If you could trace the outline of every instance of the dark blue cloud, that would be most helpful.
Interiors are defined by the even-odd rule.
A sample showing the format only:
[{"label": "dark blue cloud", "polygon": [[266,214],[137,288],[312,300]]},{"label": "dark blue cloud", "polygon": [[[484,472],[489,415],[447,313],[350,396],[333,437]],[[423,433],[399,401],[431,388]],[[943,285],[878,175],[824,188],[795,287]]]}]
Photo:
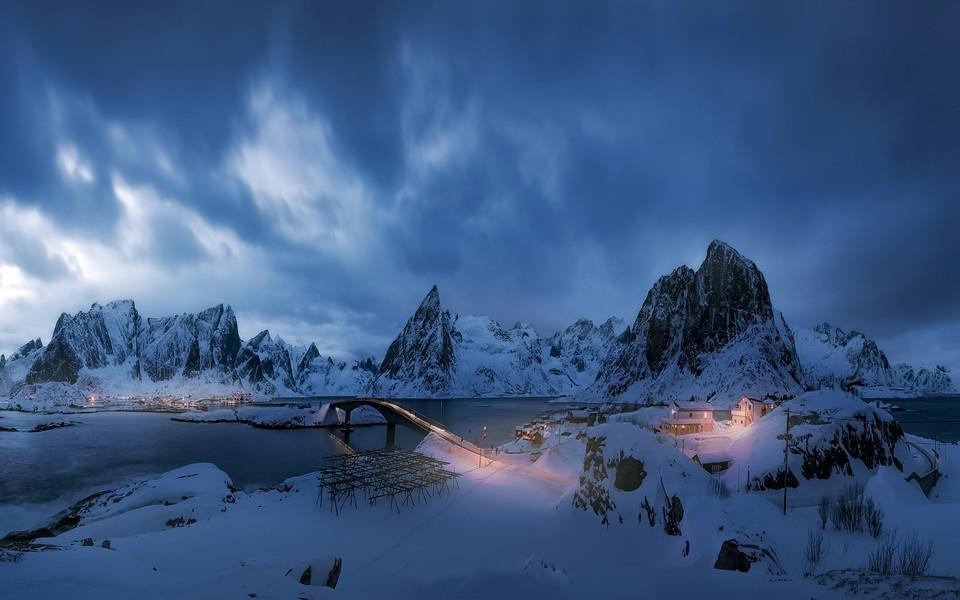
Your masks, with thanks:
[{"label": "dark blue cloud", "polygon": [[[908,334],[960,327],[960,278],[956,278],[960,148],[960,7],[955,3],[846,2],[841,4],[738,2],[696,7],[674,3],[494,3],[119,3],[7,3],[2,9],[0,74],[9,92],[0,97],[0,195],[37,208],[63,230],[110,242],[124,216],[113,189],[117,177],[171,199],[259,252],[281,284],[236,298],[216,298],[216,289],[193,293],[196,302],[228,301],[249,312],[321,327],[349,316],[379,337],[389,336],[434,281],[460,312],[486,312],[509,323],[520,318],[547,330],[582,316],[633,315],[656,276],[683,262],[696,263],[711,238],[726,239],[754,258],[767,274],[776,304],[801,327],[823,319],[864,330],[916,354]],[[151,258],[162,267],[185,272],[212,257],[190,228],[161,218],[152,234],[176,242],[155,248]],[[287,141],[303,156],[284,180],[265,172],[252,184],[231,169],[231,157],[252,144],[273,152]],[[73,144],[96,178],[89,183],[66,177],[54,158],[63,144]],[[67,276],[51,261],[22,259],[22,267],[38,276]],[[293,119],[269,145],[261,135],[270,117]],[[321,189],[297,190],[301,180],[357,195],[345,200]],[[328,241],[311,222],[321,220],[345,235]],[[33,248],[23,256],[47,257],[47,250]]]}]

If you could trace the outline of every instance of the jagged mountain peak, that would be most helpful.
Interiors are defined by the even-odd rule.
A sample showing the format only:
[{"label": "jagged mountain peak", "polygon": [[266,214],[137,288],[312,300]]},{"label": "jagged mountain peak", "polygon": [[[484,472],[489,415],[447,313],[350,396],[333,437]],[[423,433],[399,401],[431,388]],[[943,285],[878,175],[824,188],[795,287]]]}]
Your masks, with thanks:
[{"label": "jagged mountain peak", "polygon": [[437,285],[434,284],[424,298],[419,306],[418,311],[423,310],[439,310],[441,305],[439,292]]},{"label": "jagged mountain peak", "polygon": [[744,261],[753,264],[749,259],[744,256],[731,245],[728,243],[718,239],[714,239],[709,243],[706,255],[707,259],[719,259]]},{"label": "jagged mountain peak", "polygon": [[315,343],[311,342],[310,346],[306,350],[300,360],[297,367],[298,379],[302,382],[309,366],[312,361],[320,357],[320,353]]},{"label": "jagged mountain peak", "polygon": [[93,309],[98,307],[112,309],[123,309],[127,310],[136,308],[134,299],[117,299],[108,302],[102,305],[95,301],[90,308]]},{"label": "jagged mountain peak", "polygon": [[264,344],[269,344],[273,342],[269,330],[263,330],[256,335],[247,342],[248,345],[254,348],[257,348]]},{"label": "jagged mountain peak", "polygon": [[19,347],[8,359],[11,361],[19,359],[27,356],[31,353],[42,348],[43,344],[41,338],[37,338],[29,341]]},{"label": "jagged mountain peak", "polygon": [[749,392],[758,392],[791,395],[801,391],[799,363],[789,329],[776,322],[766,282],[757,266],[728,244],[715,240],[709,245],[705,259],[696,271],[682,265],[658,280],[648,293],[629,333],[620,337],[624,347],[620,353],[609,358],[599,373],[593,394],[602,397],[623,395],[629,391],[640,401],[665,393],[677,396],[711,398],[721,393],[726,401]]},{"label": "jagged mountain peak", "polygon": [[442,310],[437,286],[434,285],[399,334],[389,346],[378,371],[377,381],[389,387],[415,382],[422,386],[424,393],[439,394],[449,389],[452,371],[456,360],[454,344],[462,338],[452,322],[449,311]]}]

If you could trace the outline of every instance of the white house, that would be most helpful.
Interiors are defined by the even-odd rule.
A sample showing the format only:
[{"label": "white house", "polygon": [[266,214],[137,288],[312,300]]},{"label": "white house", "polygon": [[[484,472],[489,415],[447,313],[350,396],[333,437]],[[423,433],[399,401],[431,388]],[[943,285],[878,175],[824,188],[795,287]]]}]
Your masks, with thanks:
[{"label": "white house", "polygon": [[669,413],[661,421],[661,430],[674,435],[682,435],[711,432],[713,431],[713,421],[714,407],[708,403],[698,402],[675,402]]},{"label": "white house", "polygon": [[772,411],[778,405],[772,401],[755,399],[756,398],[743,397],[731,412],[732,421],[734,425],[746,427],[758,420],[763,416]]}]

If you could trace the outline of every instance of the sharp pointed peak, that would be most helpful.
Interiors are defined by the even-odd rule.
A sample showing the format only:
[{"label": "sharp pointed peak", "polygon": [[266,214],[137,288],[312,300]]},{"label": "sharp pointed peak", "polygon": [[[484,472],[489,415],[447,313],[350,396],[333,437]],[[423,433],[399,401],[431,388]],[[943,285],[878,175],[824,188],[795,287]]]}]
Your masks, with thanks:
[{"label": "sharp pointed peak", "polygon": [[248,343],[252,346],[256,347],[262,343],[272,341],[270,333],[268,329],[265,329],[252,338]]},{"label": "sharp pointed peak", "polygon": [[433,285],[420,304],[420,308],[426,308],[435,307],[439,308],[440,304],[440,298],[438,289],[437,285]]},{"label": "sharp pointed peak", "polygon": [[707,251],[707,258],[714,256],[730,256],[737,257],[741,259],[745,259],[741,253],[728,243],[718,239],[714,239],[709,245]]}]

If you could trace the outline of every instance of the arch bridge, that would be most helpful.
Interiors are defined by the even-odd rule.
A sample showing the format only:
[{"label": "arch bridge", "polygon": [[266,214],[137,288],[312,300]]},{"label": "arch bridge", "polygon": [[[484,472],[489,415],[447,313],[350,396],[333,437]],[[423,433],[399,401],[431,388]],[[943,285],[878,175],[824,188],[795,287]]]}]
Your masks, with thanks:
[{"label": "arch bridge", "polygon": [[333,400],[321,404],[343,410],[346,416],[343,425],[350,425],[352,412],[359,407],[366,406],[374,409],[385,419],[387,432],[387,446],[395,446],[396,436],[396,428],[398,424],[423,433],[433,433],[448,442],[491,461],[490,453],[465,439],[460,435],[448,430],[440,423],[424,415],[397,402],[378,398],[362,398],[358,397]]}]

